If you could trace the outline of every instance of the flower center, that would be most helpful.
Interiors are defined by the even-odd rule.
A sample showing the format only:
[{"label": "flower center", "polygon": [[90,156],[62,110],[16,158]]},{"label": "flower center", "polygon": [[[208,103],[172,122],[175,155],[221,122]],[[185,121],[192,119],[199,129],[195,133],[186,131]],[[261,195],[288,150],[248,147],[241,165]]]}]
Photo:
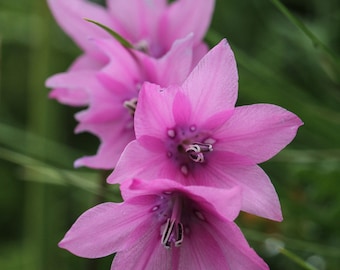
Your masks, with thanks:
[{"label": "flower center", "polygon": [[203,164],[207,162],[207,157],[208,153],[213,151],[216,140],[210,136],[209,132],[201,132],[198,130],[196,125],[192,125],[184,128],[169,128],[165,131],[168,138],[167,143],[167,157],[175,162],[183,175],[188,176],[191,170],[194,170],[196,166],[201,166],[197,164]]},{"label": "flower center", "polygon": [[168,249],[171,248],[172,244],[176,247],[180,247],[184,239],[184,229],[183,224],[179,221],[181,216],[181,214],[182,202],[180,198],[176,197],[174,200],[171,217],[167,219],[164,229],[162,233],[161,243],[164,247]]}]

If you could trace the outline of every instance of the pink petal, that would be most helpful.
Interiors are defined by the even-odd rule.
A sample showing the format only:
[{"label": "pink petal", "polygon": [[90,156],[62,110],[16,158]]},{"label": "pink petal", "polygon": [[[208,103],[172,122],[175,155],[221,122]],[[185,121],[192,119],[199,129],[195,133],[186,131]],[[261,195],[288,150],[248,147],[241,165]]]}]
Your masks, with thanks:
[{"label": "pink petal", "polygon": [[103,7],[85,0],[48,0],[49,6],[57,22],[70,37],[86,52],[90,54],[97,59],[104,59],[103,54],[98,51],[92,42],[89,42],[89,38],[98,38],[109,37],[109,35],[106,31],[95,25],[83,19],[86,18],[96,21],[113,29],[117,28],[117,27],[110,18],[108,14]]},{"label": "pink petal", "polygon": [[[192,226],[190,226],[190,234],[185,236],[182,246],[179,248],[181,249],[180,254],[179,270],[194,269],[205,269],[218,270],[222,269],[233,270],[227,266],[227,261],[219,244],[214,238],[210,232],[205,229],[205,226],[202,226],[204,222],[192,222]],[[210,225],[210,220],[208,226]]]},{"label": "pink petal", "polygon": [[194,33],[195,37],[195,44],[199,43],[203,38],[209,26],[213,11],[214,7],[214,0],[178,0],[171,4],[162,20],[161,24],[159,31],[160,38],[159,39],[165,49],[165,50],[169,50],[173,42],[178,39],[182,38],[186,36],[190,33]]},{"label": "pink petal", "polygon": [[203,186],[186,186],[172,180],[166,179],[154,179],[151,181],[147,181],[134,179],[131,181],[125,181],[121,186],[121,190],[124,200],[128,200],[130,198],[138,195],[155,194],[161,194],[168,191],[175,192],[173,191],[179,192],[201,205],[206,211],[211,212],[218,213],[225,218],[229,220],[233,220],[238,216],[241,206],[241,190],[239,187],[235,187],[228,189],[219,188]]},{"label": "pink petal", "polygon": [[85,91],[82,90],[84,89],[72,89],[72,90],[65,88],[54,88],[49,94],[49,98],[56,99],[60,103],[72,106],[83,106],[88,104],[88,96]]},{"label": "pink petal", "polygon": [[[91,89],[91,96],[90,105],[88,109],[76,114],[76,118],[79,122],[76,131],[77,133],[87,131],[97,136],[100,140],[100,146],[95,156],[87,156],[77,160],[75,163],[75,167],[83,166],[87,166],[92,168],[113,169],[126,145],[135,138],[133,127],[133,118],[128,111],[123,105],[124,100],[129,100],[133,94],[123,85],[114,81],[110,80],[110,84],[106,86],[110,89],[104,88],[101,83]],[[101,76],[99,81],[103,82],[103,76]],[[106,79],[104,83],[108,83]]]},{"label": "pink petal", "polygon": [[97,152],[95,156],[86,156],[76,160],[74,164],[75,167],[79,167],[84,166],[92,168],[101,169],[112,169],[115,167],[118,160],[126,145],[134,139],[134,135],[133,130],[129,131],[124,129],[116,120],[107,122],[93,124],[89,123],[83,123],[79,124],[76,131],[78,132],[83,131],[87,131],[97,136],[100,140],[100,145]]},{"label": "pink petal", "polygon": [[297,130],[303,123],[296,115],[278,106],[269,104],[254,104],[256,105],[242,106],[236,108],[233,115],[220,130],[216,133],[216,137],[220,138],[220,150],[228,151],[249,157],[251,159],[256,163],[260,163],[269,159],[275,155],[291,142],[296,135]]},{"label": "pink petal", "polygon": [[193,107],[193,115],[196,115],[198,123],[203,115],[206,119],[220,111],[231,109],[233,109],[237,98],[238,78],[235,59],[233,53],[225,40],[223,40],[204,56],[183,84],[184,93],[189,96]]},{"label": "pink petal", "polygon": [[122,126],[125,121],[124,120],[132,119],[131,115],[129,115],[128,111],[123,105],[124,100],[128,100],[131,95],[124,85],[117,83],[112,82],[111,86],[113,90],[103,87],[101,83],[98,82],[98,80],[94,80],[91,85],[87,86],[90,98],[90,102],[89,108],[78,113],[77,112],[76,118],[79,122],[84,123],[89,123],[93,124],[106,122],[118,119]]},{"label": "pink petal", "polygon": [[227,110],[221,111],[211,116],[210,118],[206,119],[201,119],[202,123],[200,126],[201,131],[202,130],[206,130],[207,132],[215,135],[214,133],[216,129],[220,128],[232,115],[234,111],[229,109],[230,110]]},{"label": "pink petal", "polygon": [[112,0],[108,2],[108,6],[111,16],[115,18],[123,30],[122,35],[131,42],[135,43],[144,39],[147,37],[151,40],[155,39],[154,35],[155,31],[154,29],[157,27],[159,18],[163,11],[166,6],[166,0],[128,0],[130,1],[122,0]]},{"label": "pink petal", "polygon": [[[214,151],[209,157],[209,162],[204,170],[200,170],[201,179],[207,179],[204,181],[210,181],[210,185],[224,187],[242,186],[242,210],[259,216],[277,221],[282,221],[282,216],[280,204],[277,194],[270,180],[263,170],[257,165],[249,163],[241,157],[226,153]],[[211,180],[215,178],[215,182]]]},{"label": "pink petal", "polygon": [[[115,169],[109,177],[108,176],[107,182],[111,184],[117,183],[121,183],[126,180],[137,177],[149,180],[155,178],[155,176],[162,176],[162,174],[168,174],[171,179],[172,172],[169,168],[171,164],[166,156],[166,152],[165,149],[161,148],[156,152],[155,149],[149,150],[151,149],[146,148],[140,143],[136,140],[128,144],[121,156],[117,164]],[[148,144],[148,140],[144,143]]]},{"label": "pink petal", "polygon": [[181,127],[182,126],[186,126],[190,125],[191,121],[191,113],[192,111],[190,99],[184,94],[180,91],[177,91],[173,103],[173,116],[177,126]]},{"label": "pink petal", "polygon": [[146,54],[136,52],[141,60],[142,66],[144,69],[147,81],[158,84],[165,87],[173,84],[178,85],[182,84],[187,77],[192,68],[193,48],[193,35],[189,34],[188,36],[182,39],[175,41],[172,46],[170,50],[162,57],[157,59],[150,56]]},{"label": "pink petal", "polygon": [[152,204],[144,203],[144,205],[131,205],[124,203],[103,203],[90,209],[80,216],[59,244],[59,247],[66,249],[78,256],[90,258],[96,258],[106,256],[118,251],[123,250],[137,242],[145,233],[150,227],[150,222],[147,222],[149,218],[148,214]]},{"label": "pink petal", "polygon": [[203,57],[203,56],[207,54],[209,50],[208,45],[204,43],[198,43],[200,44],[196,44],[194,48],[193,56],[192,69],[196,66]]},{"label": "pink petal", "polygon": [[68,70],[68,72],[86,70],[94,70],[92,71],[100,70],[106,62],[101,61],[86,54],[84,54],[76,58],[76,59],[72,64]]},{"label": "pink petal", "polygon": [[135,114],[135,130],[137,140],[141,135],[155,136],[153,137],[163,138],[166,134],[168,128],[173,128],[175,124],[172,113],[172,106],[173,102],[174,94],[177,88],[173,89],[163,89],[158,85],[147,83],[144,83],[139,95],[137,108]]},{"label": "pink petal", "polygon": [[204,227],[212,236],[218,243],[219,247],[223,252],[223,255],[226,259],[228,268],[231,269],[264,270],[269,270],[268,266],[255,252],[249,245],[238,227],[234,223],[224,220],[212,217],[210,217],[209,224],[204,224]]},{"label": "pink petal", "polygon": [[161,246],[160,234],[157,230],[160,228],[155,228],[150,225],[150,229],[141,237],[140,241],[138,241],[128,249],[122,252],[119,252],[115,257],[113,263],[111,267],[112,270],[119,269],[127,269],[142,270],[146,269],[155,270],[162,270],[177,269],[176,265],[176,261],[175,257],[173,253],[178,253],[179,251],[164,248],[162,244]]},{"label": "pink petal", "polygon": [[119,42],[112,38],[108,39],[98,39],[94,41],[99,50],[109,58],[109,62],[100,72],[100,74],[104,74],[115,81],[119,82],[129,88],[135,89],[137,93],[136,82],[143,81],[144,77],[143,79],[140,63],[138,63],[138,59],[134,56],[134,52],[122,46]]},{"label": "pink petal", "polygon": [[49,97],[56,99],[60,102],[66,104],[74,106],[82,106],[88,104],[89,100],[89,89],[96,83],[94,79],[94,71],[75,71],[73,72],[56,74],[46,80],[46,87],[55,88],[50,92]]}]

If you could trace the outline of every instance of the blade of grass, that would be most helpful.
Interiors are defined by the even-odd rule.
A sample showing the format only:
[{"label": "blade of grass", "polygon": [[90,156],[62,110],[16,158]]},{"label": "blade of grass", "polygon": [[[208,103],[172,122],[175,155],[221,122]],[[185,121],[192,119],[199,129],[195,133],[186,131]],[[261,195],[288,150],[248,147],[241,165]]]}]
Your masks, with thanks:
[{"label": "blade of grass", "polygon": [[320,48],[330,56],[334,61],[336,65],[338,71],[340,71],[340,68],[339,59],[336,54],[311,31],[309,29],[302,21],[295,16],[278,0],[270,0],[277,8],[282,14],[286,16],[289,21],[290,21],[298,28],[311,40],[313,44],[316,48]]},{"label": "blade of grass", "polygon": [[315,267],[306,262],[298,256],[290,251],[284,248],[280,248],[279,251],[282,254],[298,265],[302,267],[303,269],[310,270],[318,270]]}]

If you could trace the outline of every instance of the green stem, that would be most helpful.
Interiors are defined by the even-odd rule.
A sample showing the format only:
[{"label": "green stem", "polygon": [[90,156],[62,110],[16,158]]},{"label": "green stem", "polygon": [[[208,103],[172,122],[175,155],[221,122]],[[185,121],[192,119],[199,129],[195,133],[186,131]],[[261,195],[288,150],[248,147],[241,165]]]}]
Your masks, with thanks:
[{"label": "green stem", "polygon": [[294,262],[298,265],[307,270],[317,270],[317,269],[293,253],[288,250],[284,248],[280,248],[279,250],[281,254],[282,254]]},{"label": "green stem", "polygon": [[315,47],[319,47],[323,50],[334,59],[337,63],[339,62],[334,52],[330,49],[315,35],[309,30],[303,22],[296,17],[278,0],[270,0],[288,19],[307,36],[313,43]]},{"label": "green stem", "polygon": [[[50,130],[46,123],[53,123],[46,96],[46,91],[44,87],[44,81],[47,75],[49,60],[48,33],[46,21],[48,14],[46,3],[39,1],[32,1],[31,6],[31,14],[37,14],[37,20],[31,20],[28,24],[30,53],[28,72],[28,90],[27,129],[33,133],[38,134],[42,137],[46,137]],[[46,205],[51,205],[46,185],[40,183],[26,182],[25,197],[24,224],[23,228],[24,232],[24,248],[25,260],[23,269],[28,270],[41,270],[50,268],[48,263],[49,257],[48,250],[49,232],[47,229],[47,222],[46,215],[51,208]],[[25,139],[25,147],[28,149],[34,149],[43,154],[40,159],[45,160],[46,146],[43,141],[33,145],[28,143]]]}]

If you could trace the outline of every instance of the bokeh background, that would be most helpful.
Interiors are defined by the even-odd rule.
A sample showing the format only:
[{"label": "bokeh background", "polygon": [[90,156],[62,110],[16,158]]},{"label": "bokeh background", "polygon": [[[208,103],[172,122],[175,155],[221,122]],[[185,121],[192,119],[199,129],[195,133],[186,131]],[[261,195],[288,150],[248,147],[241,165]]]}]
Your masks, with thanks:
[{"label": "bokeh background", "polygon": [[[309,269],[302,262],[308,262],[316,269],[339,270],[340,260],[340,36],[340,2],[336,0],[286,0],[282,2],[290,12],[285,14],[277,7],[277,1],[263,0],[218,0],[211,27],[206,39],[211,46],[215,45],[222,37],[226,37],[234,50],[238,64],[240,81],[238,105],[257,103],[273,103],[284,107],[300,116],[305,124],[299,131],[295,140],[283,151],[273,159],[261,165],[271,178],[281,200],[284,217],[282,224],[243,214],[237,220],[249,242],[273,269]],[[76,124],[73,116],[79,109],[64,106],[47,98],[48,90],[44,86],[45,79],[54,73],[63,72],[80,52],[71,40],[59,28],[52,17],[44,0],[20,0],[12,1],[0,0],[0,211],[0,270],[109,269],[112,257],[95,260],[79,258],[57,247],[58,242],[70,226],[82,212],[101,201],[119,201],[115,187],[105,185],[102,180],[108,172],[72,168],[73,161],[78,157],[88,154],[94,154],[99,143],[97,139],[89,134],[74,135],[73,130]],[[322,43],[312,42],[311,36],[305,35],[310,30]],[[302,28],[292,22],[291,18],[297,18],[306,28]],[[284,246],[285,250],[278,254],[277,246]]]}]

